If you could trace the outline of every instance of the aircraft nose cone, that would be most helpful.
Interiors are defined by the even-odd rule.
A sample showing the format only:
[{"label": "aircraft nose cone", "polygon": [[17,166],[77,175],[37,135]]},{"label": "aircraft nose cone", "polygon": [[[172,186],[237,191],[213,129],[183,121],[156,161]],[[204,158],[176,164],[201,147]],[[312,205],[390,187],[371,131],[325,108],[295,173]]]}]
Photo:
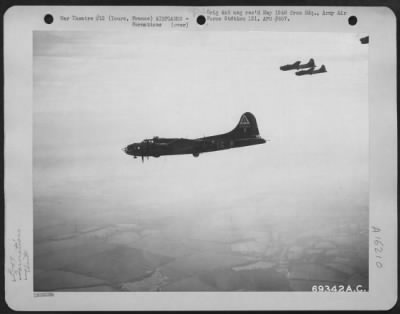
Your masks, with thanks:
[{"label": "aircraft nose cone", "polygon": [[129,152],[129,151],[128,147],[124,147],[123,149],[122,147],[122,151],[124,151],[127,155]]}]

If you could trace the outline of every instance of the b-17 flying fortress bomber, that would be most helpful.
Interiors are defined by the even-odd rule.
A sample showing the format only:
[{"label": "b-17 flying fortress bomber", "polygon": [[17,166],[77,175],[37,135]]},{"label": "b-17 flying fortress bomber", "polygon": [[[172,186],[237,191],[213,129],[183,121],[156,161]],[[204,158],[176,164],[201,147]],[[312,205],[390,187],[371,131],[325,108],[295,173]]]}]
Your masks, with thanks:
[{"label": "b-17 flying fortress bomber", "polygon": [[306,75],[311,75],[316,74],[323,73],[327,72],[325,65],[323,65],[318,69],[314,70],[314,68],[312,68],[305,70],[298,71],[295,73],[297,76]]},{"label": "b-17 flying fortress bomber", "polygon": [[281,70],[284,71],[293,70],[297,70],[309,68],[314,68],[315,66],[315,64],[314,59],[311,58],[308,63],[302,64],[301,65],[301,61],[297,61],[292,64],[285,65],[280,67]]},{"label": "b-17 flying fortress bomber", "polygon": [[251,112],[247,112],[242,115],[238,124],[232,131],[222,134],[194,139],[178,138],[166,138],[154,137],[151,139],[146,139],[141,142],[131,144],[122,149],[125,153],[134,157],[134,158],[141,157],[143,162],[145,156],[159,157],[165,155],[174,155],[191,154],[195,157],[198,157],[202,153],[260,144],[266,143],[266,140],[260,136],[255,116]]},{"label": "b-17 flying fortress bomber", "polygon": [[294,70],[298,70],[295,73],[297,76],[308,75],[323,73],[327,72],[325,65],[321,65],[321,67],[317,69],[315,69],[316,67],[315,62],[313,58],[311,58],[308,63],[302,64],[301,65],[301,61],[297,61],[292,64],[290,64],[284,65],[280,67],[280,70],[285,71]]}]

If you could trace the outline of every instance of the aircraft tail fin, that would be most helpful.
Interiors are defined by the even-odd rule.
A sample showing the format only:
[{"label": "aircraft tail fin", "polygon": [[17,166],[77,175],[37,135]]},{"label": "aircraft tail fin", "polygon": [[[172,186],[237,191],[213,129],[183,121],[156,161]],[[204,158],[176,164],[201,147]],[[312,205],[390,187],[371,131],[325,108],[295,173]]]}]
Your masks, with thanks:
[{"label": "aircraft tail fin", "polygon": [[237,138],[244,138],[255,137],[259,136],[259,132],[255,116],[251,113],[249,112],[245,112],[241,117],[238,124],[231,132],[232,135]]}]

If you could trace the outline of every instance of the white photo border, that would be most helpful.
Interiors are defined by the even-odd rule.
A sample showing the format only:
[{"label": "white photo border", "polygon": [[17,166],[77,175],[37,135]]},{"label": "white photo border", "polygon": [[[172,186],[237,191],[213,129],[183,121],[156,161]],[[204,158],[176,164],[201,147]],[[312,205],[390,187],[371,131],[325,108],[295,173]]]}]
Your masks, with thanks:
[{"label": "white photo border", "polygon": [[[7,304],[15,310],[234,310],[386,310],[394,306],[397,300],[397,189],[396,52],[396,17],[390,9],[385,7],[345,7],[346,12],[359,18],[356,26],[348,26],[347,18],[333,17],[329,19],[301,18],[285,24],[274,23],[267,26],[259,26],[249,23],[210,24],[208,28],[200,28],[195,22],[196,17],[206,11],[208,7],[135,7],[13,6],[4,14],[4,57],[5,91],[4,116],[5,136],[5,285]],[[33,288],[33,239],[32,148],[32,31],[46,30],[73,31],[83,30],[87,31],[114,30],[128,31],[126,27],[118,24],[58,23],[48,25],[43,22],[44,15],[50,13],[54,16],[78,14],[92,15],[101,14],[115,14],[133,10],[137,14],[169,14],[176,13],[187,16],[190,21],[188,31],[241,31],[246,30],[284,32],[324,32],[365,33],[369,35],[369,66],[370,180],[369,205],[370,219],[369,291],[361,293],[301,292],[124,292],[56,292],[49,295],[35,295]],[[7,269],[12,243],[17,236],[30,259],[30,270],[27,274],[27,280],[13,281]],[[384,266],[379,268],[374,245],[374,232],[372,227],[377,227],[384,242]],[[316,10],[329,9],[337,10],[341,7],[309,7]],[[285,7],[285,9],[296,9],[296,7]],[[142,31],[137,29],[129,31]]]}]

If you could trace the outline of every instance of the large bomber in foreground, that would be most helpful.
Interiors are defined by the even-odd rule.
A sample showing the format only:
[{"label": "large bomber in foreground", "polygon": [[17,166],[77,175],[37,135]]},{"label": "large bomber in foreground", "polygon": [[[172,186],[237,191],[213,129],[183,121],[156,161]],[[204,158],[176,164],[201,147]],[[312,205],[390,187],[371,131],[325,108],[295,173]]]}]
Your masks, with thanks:
[{"label": "large bomber in foreground", "polygon": [[233,130],[227,133],[218,135],[194,139],[176,138],[164,138],[154,137],[151,139],[146,139],[139,143],[134,143],[129,145],[123,149],[125,153],[134,157],[141,157],[143,162],[145,156],[159,157],[165,155],[172,155],[191,154],[195,157],[198,157],[200,153],[211,152],[215,151],[260,144],[267,142],[260,135],[255,117],[252,113],[247,112],[242,115],[238,124]]}]

